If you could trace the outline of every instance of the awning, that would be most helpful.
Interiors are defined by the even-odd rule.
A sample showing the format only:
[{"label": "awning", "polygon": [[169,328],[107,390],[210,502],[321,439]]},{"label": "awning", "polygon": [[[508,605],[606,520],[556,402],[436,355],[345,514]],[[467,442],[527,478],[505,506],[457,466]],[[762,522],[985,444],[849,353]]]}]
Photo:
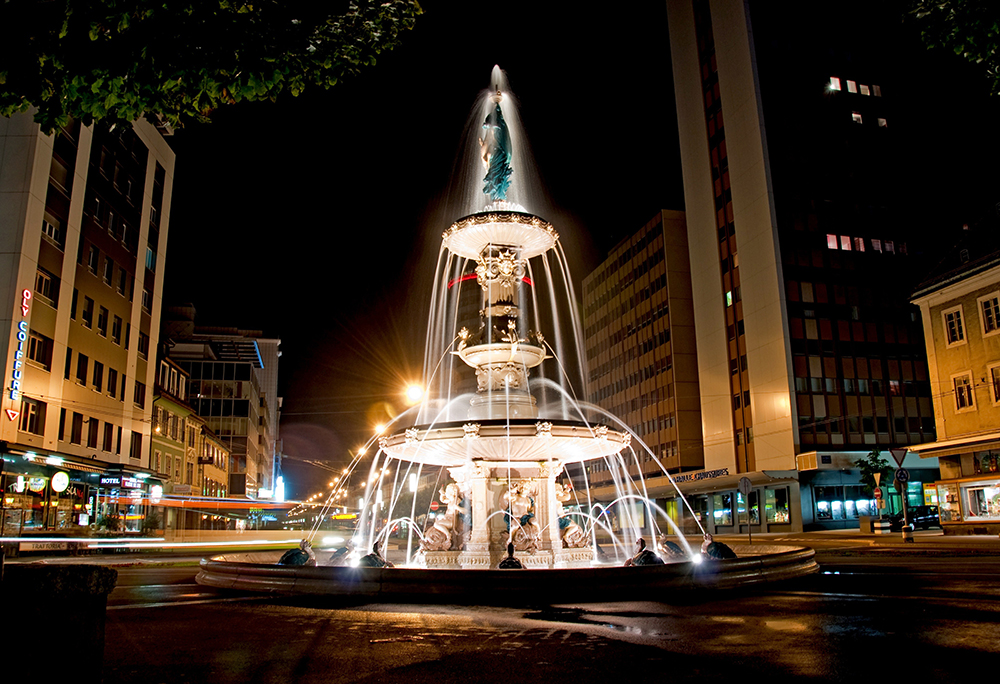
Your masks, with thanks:
[{"label": "awning", "polygon": [[958,455],[975,451],[1000,450],[1000,432],[991,432],[965,436],[958,438],[942,440],[931,443],[909,446],[909,450],[917,453],[922,458],[927,458]]},{"label": "awning", "polygon": [[[754,486],[798,482],[798,471],[791,470],[757,471],[748,473],[730,473],[728,468],[712,471],[699,471],[692,473],[675,474],[674,478],[685,478],[675,484],[665,476],[645,478],[645,490],[650,498],[669,498],[675,496],[678,488],[684,496],[696,494],[737,489],[741,478],[747,477]],[[617,489],[612,485],[590,487],[590,498],[603,500],[617,498]],[[642,485],[637,482],[633,485],[639,492],[643,491]],[[580,489],[576,495],[583,496],[586,490]]]}]

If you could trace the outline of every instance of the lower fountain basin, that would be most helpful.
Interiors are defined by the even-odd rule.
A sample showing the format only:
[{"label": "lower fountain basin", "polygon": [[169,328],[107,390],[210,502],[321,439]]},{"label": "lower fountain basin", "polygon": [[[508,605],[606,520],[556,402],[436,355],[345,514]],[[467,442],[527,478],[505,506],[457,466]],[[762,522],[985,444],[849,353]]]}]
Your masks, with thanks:
[{"label": "lower fountain basin", "polygon": [[729,545],[739,556],[735,559],[719,561],[707,560],[699,564],[687,561],[640,567],[607,566],[577,569],[521,570],[459,570],[391,568],[309,567],[278,566],[274,564],[281,555],[281,551],[227,554],[201,560],[197,583],[208,586],[283,595],[304,595],[322,597],[356,597],[376,601],[426,603],[446,602],[485,605],[519,605],[567,602],[594,602],[632,599],[663,600],[697,588],[732,589],[792,579],[818,572],[818,566],[811,548],[779,545],[735,545]]},{"label": "lower fountain basin", "polygon": [[410,462],[453,467],[461,466],[474,459],[478,460],[504,462],[534,462],[558,460],[564,464],[592,460],[614,455],[630,444],[631,435],[602,426],[573,422],[528,418],[524,419],[471,421],[464,423],[450,423],[432,427],[417,426],[381,439],[380,446],[390,457]]}]

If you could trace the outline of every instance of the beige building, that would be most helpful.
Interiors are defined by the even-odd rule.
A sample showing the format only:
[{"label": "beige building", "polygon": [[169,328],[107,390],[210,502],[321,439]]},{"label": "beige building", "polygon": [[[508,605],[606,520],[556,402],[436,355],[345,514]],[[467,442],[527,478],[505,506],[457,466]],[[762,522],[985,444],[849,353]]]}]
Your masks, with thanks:
[{"label": "beige building", "polygon": [[20,496],[5,505],[22,507],[18,515],[8,509],[4,531],[67,530],[107,518],[110,524],[136,531],[143,525],[143,497],[149,490],[150,424],[159,320],[175,156],[157,129],[143,120],[113,132],[74,121],[51,135],[45,135],[27,114],[0,119],[0,272],[5,273],[0,290],[0,355],[5,359],[0,438],[5,443],[4,490],[12,486]]},{"label": "beige building", "polygon": [[[629,465],[629,475],[644,478],[648,494],[677,521],[685,518],[685,511],[676,505],[676,489],[663,474],[663,469],[676,474],[704,469],[693,309],[691,300],[686,227],[683,212],[663,210],[639,230],[612,249],[607,259],[583,280],[585,342],[589,372],[588,398],[626,423],[649,449],[636,448],[639,462]],[[615,498],[615,489],[607,463],[595,462],[586,465],[592,496],[609,501]]]},{"label": "beige building", "polygon": [[985,252],[963,246],[956,251],[960,265],[926,282],[915,292],[913,302],[920,307],[934,392],[933,396],[938,440],[910,448],[925,458],[939,458],[941,477],[927,499],[938,504],[941,522],[947,534],[1000,533],[1000,252],[988,252],[982,257],[974,256]]}]

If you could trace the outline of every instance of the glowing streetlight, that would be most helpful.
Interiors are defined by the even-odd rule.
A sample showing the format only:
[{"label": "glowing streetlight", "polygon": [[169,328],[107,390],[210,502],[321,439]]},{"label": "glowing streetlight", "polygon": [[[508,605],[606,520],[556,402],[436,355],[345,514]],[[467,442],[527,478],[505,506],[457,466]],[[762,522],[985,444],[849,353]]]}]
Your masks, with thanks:
[{"label": "glowing streetlight", "polygon": [[414,404],[420,401],[424,395],[424,389],[420,385],[412,384],[406,388],[405,393],[406,400],[411,404]]}]

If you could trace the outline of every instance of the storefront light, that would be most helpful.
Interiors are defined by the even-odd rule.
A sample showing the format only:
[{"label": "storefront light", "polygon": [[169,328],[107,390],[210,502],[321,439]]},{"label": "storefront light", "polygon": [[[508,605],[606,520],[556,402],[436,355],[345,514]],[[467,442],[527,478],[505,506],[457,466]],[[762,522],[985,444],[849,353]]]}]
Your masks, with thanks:
[{"label": "storefront light", "polygon": [[52,477],[51,484],[53,491],[60,493],[66,490],[69,484],[69,477],[67,473],[61,471],[58,472]]}]

